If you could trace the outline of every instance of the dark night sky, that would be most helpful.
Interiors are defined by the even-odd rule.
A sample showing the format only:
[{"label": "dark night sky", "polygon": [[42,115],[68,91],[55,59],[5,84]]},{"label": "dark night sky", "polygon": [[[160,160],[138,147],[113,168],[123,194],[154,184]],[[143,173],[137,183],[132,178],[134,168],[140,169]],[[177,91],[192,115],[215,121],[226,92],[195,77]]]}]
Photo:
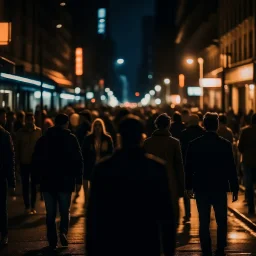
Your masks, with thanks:
[{"label": "dark night sky", "polygon": [[116,52],[117,57],[121,57],[125,59],[125,71],[128,77],[129,84],[131,89],[136,86],[137,76],[137,70],[140,63],[141,55],[141,47],[142,31],[141,27],[142,17],[146,15],[154,15],[154,0],[111,0],[110,14],[111,16],[110,22],[111,28],[111,33],[117,47]]}]

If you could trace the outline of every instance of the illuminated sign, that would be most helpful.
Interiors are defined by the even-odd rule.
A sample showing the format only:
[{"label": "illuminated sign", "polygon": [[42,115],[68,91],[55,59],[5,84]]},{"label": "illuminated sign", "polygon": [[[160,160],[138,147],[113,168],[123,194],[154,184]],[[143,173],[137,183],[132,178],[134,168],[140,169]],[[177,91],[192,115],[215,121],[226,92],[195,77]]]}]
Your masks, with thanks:
[{"label": "illuminated sign", "polygon": [[188,87],[187,90],[188,96],[202,96],[202,88],[200,87]]},{"label": "illuminated sign", "polygon": [[76,55],[75,60],[75,65],[76,63],[75,71],[77,72],[75,72],[77,76],[79,76],[83,75],[83,49],[81,48],[76,48],[75,57]]},{"label": "illuminated sign", "polygon": [[254,72],[254,70],[253,63],[245,65],[244,65],[240,67],[233,68],[226,71],[225,79],[226,77],[225,83],[228,84],[237,83],[235,82],[251,81],[253,80]]},{"label": "illuminated sign", "polygon": [[176,104],[180,104],[181,103],[181,99],[180,95],[171,95],[170,99],[172,103]]},{"label": "illuminated sign", "polygon": [[220,78],[203,78],[199,80],[200,86],[205,88],[206,87],[221,87],[221,85],[222,83]]},{"label": "illuminated sign", "polygon": [[106,30],[106,19],[105,21],[106,15],[106,10],[105,8],[102,8],[98,9],[98,34],[105,34]]},{"label": "illuminated sign", "polygon": [[185,76],[182,74],[180,74],[179,77],[179,85],[182,89],[185,85]]},{"label": "illuminated sign", "polygon": [[0,22],[0,45],[8,45],[11,40],[11,23],[5,22]]}]

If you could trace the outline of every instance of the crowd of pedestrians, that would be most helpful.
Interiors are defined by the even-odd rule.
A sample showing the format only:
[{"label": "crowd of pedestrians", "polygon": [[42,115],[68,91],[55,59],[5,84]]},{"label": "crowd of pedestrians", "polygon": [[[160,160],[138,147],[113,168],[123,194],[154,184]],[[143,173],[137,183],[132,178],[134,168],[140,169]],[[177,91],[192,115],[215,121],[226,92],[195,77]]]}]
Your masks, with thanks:
[{"label": "crowd of pedestrians", "polygon": [[61,217],[59,235],[62,246],[69,246],[67,237],[69,224],[72,192],[77,199],[83,185],[86,206],[86,248],[88,255],[135,255],[174,255],[176,242],[176,231],[180,217],[179,200],[183,198],[185,211],[184,223],[189,222],[191,217],[190,199],[196,199],[199,214],[201,247],[204,256],[212,256],[212,246],[209,229],[211,207],[214,208],[218,228],[217,250],[216,255],[223,256],[227,243],[227,192],[232,192],[232,200],[237,202],[239,189],[238,174],[242,175],[241,182],[245,185],[248,210],[251,215],[255,215],[254,194],[255,169],[256,137],[256,115],[250,112],[248,116],[242,115],[235,116],[233,112],[223,113],[193,113],[188,109],[162,109],[146,108],[134,109],[101,107],[93,109],[75,109],[68,107],[50,117],[46,111],[41,112],[37,109],[35,113],[20,111],[16,113],[0,109],[0,229],[1,245],[8,245],[7,187],[12,193],[17,179],[21,181],[24,204],[24,214],[31,215],[36,213],[37,192],[41,192],[41,199],[45,200],[46,214],[47,238],[51,248],[55,250],[58,244],[58,238],[56,226],[57,206]]}]

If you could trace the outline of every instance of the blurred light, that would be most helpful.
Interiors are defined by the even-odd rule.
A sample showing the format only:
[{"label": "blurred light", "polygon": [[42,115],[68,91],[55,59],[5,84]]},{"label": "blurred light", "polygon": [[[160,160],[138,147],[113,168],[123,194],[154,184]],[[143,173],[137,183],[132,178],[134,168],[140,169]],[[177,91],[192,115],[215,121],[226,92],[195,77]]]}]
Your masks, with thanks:
[{"label": "blurred light", "polygon": [[138,93],[137,91],[135,94],[136,97],[139,97],[140,95],[139,91]]},{"label": "blurred light", "polygon": [[[41,98],[41,92],[39,91],[35,91],[34,93],[34,97],[38,99]],[[51,93],[44,91],[43,92],[43,97],[48,98],[52,97],[51,96]]]},{"label": "blurred light", "polygon": [[68,100],[74,100],[75,98],[75,96],[70,94],[61,93],[60,96],[60,98]]},{"label": "blurred light", "polygon": [[105,23],[105,19],[100,19],[99,22],[101,23]]},{"label": "blurred light", "polygon": [[83,50],[80,46],[79,48],[76,48],[75,55],[75,72],[77,76],[79,76],[83,75]]},{"label": "blurred light", "polygon": [[86,99],[92,99],[94,97],[94,93],[92,92],[87,92],[86,95]]},{"label": "blurred light", "polygon": [[118,59],[117,62],[117,64],[121,65],[124,64],[124,59]]},{"label": "blurred light", "polygon": [[171,108],[174,109],[175,108],[175,104],[171,104]]},{"label": "blurred light", "polygon": [[75,93],[78,94],[80,94],[81,90],[79,87],[76,87],[75,89]]},{"label": "blurred light", "polygon": [[108,94],[108,96],[113,96],[113,92],[111,91],[109,91]]},{"label": "blurred light", "polygon": [[116,97],[111,96],[109,101],[109,105],[112,107],[116,107],[118,104],[118,99],[117,101]]},{"label": "blurred light", "polygon": [[141,100],[141,104],[144,106],[146,106],[148,103],[147,99],[144,98]]},{"label": "blurred light", "polygon": [[254,84],[250,84],[249,87],[250,90],[254,90],[255,86]]},{"label": "blurred light", "polygon": [[96,99],[94,98],[90,100],[92,101],[90,102],[95,103],[96,101]]},{"label": "blurred light", "polygon": [[58,24],[57,23],[56,28],[60,29],[58,28],[62,28],[62,24]]},{"label": "blurred light", "polygon": [[202,96],[202,88],[200,87],[187,87],[187,90],[188,96]]},{"label": "blurred light", "polygon": [[162,91],[161,90],[161,86],[160,85],[156,85],[155,87],[155,91],[158,92]]},{"label": "blurred light", "polygon": [[189,59],[186,60],[187,64],[191,65],[192,64],[194,63],[194,60],[189,58]]},{"label": "blurred light", "polygon": [[4,22],[0,22],[0,45],[8,45],[11,40],[11,27],[12,23]]},{"label": "blurred light", "polygon": [[155,90],[150,90],[150,92],[149,92],[151,96],[154,96],[155,94]]},{"label": "blurred light", "polygon": [[220,78],[203,78],[199,80],[200,86],[203,87],[221,87],[222,82]]},{"label": "blurred light", "polygon": [[152,74],[148,75],[148,79],[152,79],[154,77],[151,75]]},{"label": "blurred light", "polygon": [[108,93],[110,90],[110,88],[105,88],[105,92]]},{"label": "blurred light", "polygon": [[105,101],[106,100],[106,96],[104,95],[102,95],[101,98],[102,101]]},{"label": "blurred light", "polygon": [[[41,82],[36,80],[31,79],[22,77],[20,76],[4,73],[0,73],[0,76],[4,78],[16,81],[32,84],[38,86],[42,85],[41,84]],[[55,89],[55,86],[44,83],[43,84],[43,88],[52,89],[52,90]]]},{"label": "blurred light", "polygon": [[5,107],[5,101],[2,101],[2,107]]},{"label": "blurred light", "polygon": [[185,76],[182,74],[180,74],[179,77],[179,85],[182,89],[185,85]]},{"label": "blurred light", "polygon": [[204,63],[204,59],[202,58],[198,58],[198,62],[199,64],[203,64]]},{"label": "blurred light", "polygon": [[66,4],[65,2],[61,2],[60,5],[61,6],[63,7],[67,5]]},{"label": "blurred light", "polygon": [[155,98],[155,104],[160,105],[161,103],[161,99],[157,98],[156,100]]},{"label": "blurred light", "polygon": [[180,95],[171,95],[171,102],[177,105],[181,103],[181,99]]},{"label": "blurred light", "polygon": [[164,79],[164,81],[165,85],[169,85],[171,82],[172,81],[168,78]]},{"label": "blurred light", "polygon": [[145,99],[150,100],[150,94],[146,94],[145,97]]},{"label": "blurred light", "polygon": [[105,30],[101,28],[102,29],[98,29],[98,34],[104,34]]},{"label": "blurred light", "polygon": [[106,17],[106,9],[105,8],[101,8],[99,9],[98,10],[98,18],[101,19]]}]

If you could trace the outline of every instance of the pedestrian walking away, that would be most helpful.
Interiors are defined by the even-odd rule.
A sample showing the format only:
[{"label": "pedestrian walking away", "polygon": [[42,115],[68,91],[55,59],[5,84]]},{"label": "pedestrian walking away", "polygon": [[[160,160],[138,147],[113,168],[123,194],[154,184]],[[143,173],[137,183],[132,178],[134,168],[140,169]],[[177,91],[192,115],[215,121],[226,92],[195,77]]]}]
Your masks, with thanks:
[{"label": "pedestrian walking away", "polygon": [[218,113],[207,113],[204,118],[204,126],[206,130],[206,134],[189,143],[185,163],[186,190],[191,199],[195,195],[199,216],[200,225],[199,230],[200,241],[202,250],[204,256],[208,256],[212,255],[212,245],[209,228],[211,208],[213,205],[217,224],[217,249],[215,255],[217,256],[221,256],[225,255],[225,248],[227,245],[227,192],[231,191],[233,194],[233,202],[238,200],[238,189],[239,191],[238,181],[231,143],[223,138],[218,136],[217,132],[219,125]]},{"label": "pedestrian walking away", "polygon": [[167,172],[163,161],[154,156],[145,154],[142,147],[144,128],[139,118],[134,116],[129,115],[120,122],[119,130],[122,140],[122,148],[118,150],[111,156],[102,161],[96,166],[92,176],[90,194],[88,204],[86,228],[86,255],[91,256],[111,255],[134,256],[144,255],[151,256],[160,256],[161,252],[161,244],[164,256],[170,256],[174,255],[176,240],[176,222],[175,215],[171,200],[172,196],[168,181]]},{"label": "pedestrian walking away", "polygon": [[58,114],[55,119],[55,127],[49,128],[45,135],[39,139],[36,145],[33,157],[33,166],[37,171],[37,183],[39,184],[45,200],[46,214],[47,236],[49,245],[52,249],[56,249],[58,241],[57,235],[56,224],[57,205],[59,206],[60,218],[60,241],[63,246],[68,246],[67,236],[68,232],[70,215],[71,195],[74,190],[80,190],[82,185],[83,169],[83,160],[79,144],[75,136],[68,130],[69,120],[68,116],[64,114]]},{"label": "pedestrian walking away", "polygon": [[15,166],[14,151],[13,144],[11,136],[4,128],[6,121],[6,113],[4,109],[0,109],[0,246],[8,245],[8,211],[7,206],[8,188],[13,192],[15,188]]}]

